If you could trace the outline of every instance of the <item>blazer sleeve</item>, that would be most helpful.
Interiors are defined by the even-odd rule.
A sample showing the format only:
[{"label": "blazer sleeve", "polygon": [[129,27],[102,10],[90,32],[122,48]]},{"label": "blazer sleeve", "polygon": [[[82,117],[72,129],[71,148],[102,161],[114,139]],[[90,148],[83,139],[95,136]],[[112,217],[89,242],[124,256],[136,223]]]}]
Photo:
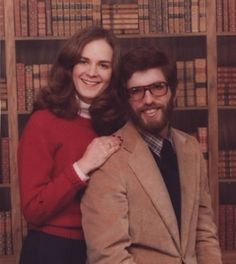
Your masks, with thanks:
[{"label": "blazer sleeve", "polygon": [[82,222],[87,246],[88,264],[109,264],[113,263],[120,264],[136,264],[128,250],[131,243],[128,224],[128,204],[125,185],[119,178],[114,176],[114,173],[109,173],[109,175],[103,170],[100,169],[92,175],[89,185],[83,197],[81,206],[82,212]]},{"label": "blazer sleeve", "polygon": [[208,181],[206,166],[206,162],[202,156],[202,153],[199,154],[201,155],[200,162],[200,175],[201,173],[200,182],[200,192],[199,209],[197,231],[196,244],[197,258],[199,264],[211,263],[218,264],[222,264],[221,253],[217,236],[217,230],[216,226],[214,222],[214,216],[212,208],[211,200]]}]

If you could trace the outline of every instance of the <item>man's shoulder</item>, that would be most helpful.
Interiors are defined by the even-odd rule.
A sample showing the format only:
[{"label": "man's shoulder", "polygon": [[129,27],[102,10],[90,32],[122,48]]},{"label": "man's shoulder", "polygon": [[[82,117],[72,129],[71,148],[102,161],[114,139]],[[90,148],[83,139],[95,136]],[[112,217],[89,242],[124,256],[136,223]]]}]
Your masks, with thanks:
[{"label": "man's shoulder", "polygon": [[173,136],[176,140],[176,138],[179,140],[183,141],[187,142],[186,141],[194,143],[198,143],[198,141],[195,136],[194,136],[179,129],[173,128],[171,128],[171,132]]}]

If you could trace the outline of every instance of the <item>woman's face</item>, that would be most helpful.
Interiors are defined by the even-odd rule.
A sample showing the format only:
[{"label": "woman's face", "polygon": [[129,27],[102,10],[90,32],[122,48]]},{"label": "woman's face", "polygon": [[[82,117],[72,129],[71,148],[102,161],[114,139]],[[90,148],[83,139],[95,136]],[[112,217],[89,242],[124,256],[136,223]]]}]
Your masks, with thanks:
[{"label": "woman's face", "polygon": [[102,93],[108,86],[110,82],[112,74],[112,66],[113,50],[111,46],[103,39],[99,39],[90,42],[86,44],[82,52],[80,61],[75,65],[72,72],[72,76],[75,87],[77,92],[80,99],[87,103],[91,103],[92,99],[93,99]]}]

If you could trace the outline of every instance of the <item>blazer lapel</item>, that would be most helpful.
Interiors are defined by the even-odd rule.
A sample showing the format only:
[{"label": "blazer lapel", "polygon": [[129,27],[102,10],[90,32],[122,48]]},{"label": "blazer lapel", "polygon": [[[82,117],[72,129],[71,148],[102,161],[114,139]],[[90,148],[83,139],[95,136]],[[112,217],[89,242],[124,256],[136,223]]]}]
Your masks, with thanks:
[{"label": "blazer lapel", "polygon": [[175,146],[177,154],[179,170],[180,175],[181,193],[181,244],[182,252],[185,252],[189,237],[189,230],[191,223],[191,219],[193,212],[194,206],[194,202],[196,195],[196,182],[197,176],[196,178],[197,169],[196,165],[198,161],[197,162],[197,157],[195,154],[195,150],[191,148],[186,137],[173,130],[173,139]]},{"label": "blazer lapel", "polygon": [[130,139],[132,134],[132,140],[124,145],[131,153],[129,161],[130,166],[134,172],[140,183],[143,187],[145,191],[150,198],[154,206],[158,212],[166,226],[167,229],[173,238],[176,244],[176,246],[180,251],[180,240],[178,227],[176,219],[169,195],[164,182],[161,175],[158,167],[148,147],[140,136],[134,129],[128,132],[128,138]]}]

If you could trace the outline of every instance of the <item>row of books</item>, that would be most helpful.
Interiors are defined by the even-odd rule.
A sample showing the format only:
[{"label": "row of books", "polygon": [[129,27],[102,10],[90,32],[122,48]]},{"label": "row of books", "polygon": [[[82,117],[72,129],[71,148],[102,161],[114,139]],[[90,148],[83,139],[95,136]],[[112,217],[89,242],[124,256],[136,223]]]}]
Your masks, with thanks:
[{"label": "row of books", "polygon": [[93,25],[101,25],[100,10],[100,0],[14,0],[15,29],[15,36],[35,36],[67,36],[71,35],[76,31],[83,28]]},{"label": "row of books", "polygon": [[[182,61],[177,61],[178,86],[177,93],[177,107],[207,106],[207,83],[206,62],[206,58],[196,58],[192,60]],[[51,67],[51,64],[40,64],[26,65],[23,63],[17,63],[17,92],[18,112],[31,111],[34,98],[40,88],[47,85],[47,81],[48,73]],[[218,85],[218,105],[236,105],[236,67],[218,67],[217,79]],[[1,103],[1,110],[7,110],[7,102],[6,81],[2,78],[0,81]]]},{"label": "row of books", "polygon": [[31,36],[63,36],[72,35],[75,31],[91,25],[101,25],[105,28],[114,30],[115,34],[144,34],[159,33],[206,32],[206,0],[137,0],[136,2],[128,3],[117,2],[108,4],[106,3],[101,3],[101,0],[28,0],[14,0],[15,30],[15,35],[24,37]]},{"label": "row of books", "polygon": [[[102,4],[101,9],[101,21],[102,27],[113,31],[116,35],[125,34],[138,34],[145,33],[145,24],[148,24],[148,4],[148,0],[138,0],[138,3],[122,3],[106,4]],[[147,6],[143,6],[145,1],[147,2]],[[146,20],[145,22],[144,12],[146,15]]]},{"label": "row of books", "polygon": [[218,166],[219,178],[236,178],[236,150],[222,150],[220,151],[219,152],[219,164]]},{"label": "row of books", "polygon": [[138,0],[138,3],[122,4],[102,4],[102,26],[105,28],[111,29],[117,34],[141,34],[164,33],[168,33],[199,32],[206,32],[206,0]]},{"label": "row of books", "polygon": [[5,22],[4,7],[4,0],[0,0],[0,37],[4,37],[5,35]]},{"label": "row of books", "polygon": [[207,85],[206,62],[206,58],[196,58],[192,60],[182,61],[178,61],[176,62],[178,78],[177,101],[177,106],[180,107],[207,106]]},{"label": "row of books", "polygon": [[[193,106],[207,106],[206,69],[206,58],[197,58],[191,61],[178,61],[177,64],[179,84],[178,88],[177,105],[178,107]],[[32,109],[33,101],[39,90],[43,87],[47,85],[48,73],[51,67],[51,64],[39,64],[27,65],[23,63],[17,63],[16,70],[17,68],[17,94],[18,112],[30,112]]]},{"label": "row of books", "polygon": [[218,105],[224,105],[235,106],[236,104],[236,67],[231,66],[221,66],[223,67],[218,67],[217,72],[217,80],[218,100]]},{"label": "row of books", "polygon": [[[149,23],[145,29],[145,33],[172,33],[195,32],[206,32],[206,0],[155,0],[157,1],[149,0],[143,0],[138,2],[144,2],[144,21],[147,19]],[[145,15],[145,9],[148,8],[147,15]]]},{"label": "row of books", "polygon": [[9,138],[7,137],[1,137],[0,142],[0,155],[1,153],[0,160],[0,183],[5,184],[11,183],[10,182],[10,167],[9,150]]},{"label": "row of books", "polygon": [[5,255],[12,255],[13,253],[12,233],[12,220],[11,211],[0,211],[0,256]]},{"label": "row of books", "polygon": [[[197,32],[206,32],[206,0],[139,0],[135,3],[129,3],[101,4],[101,0],[28,0],[14,0],[15,32],[15,36],[64,36],[71,35],[77,30],[92,25],[101,25],[104,27],[112,28],[117,34],[135,34],[168,33]],[[236,32],[236,0],[216,0],[217,12],[216,20],[218,32]],[[0,37],[5,36],[4,9],[4,0],[0,0]]]},{"label": "row of books", "polygon": [[43,87],[47,86],[48,78],[48,74],[51,67],[51,64],[40,64],[26,65],[23,63],[17,63],[16,67],[17,77],[17,102],[18,110],[19,112],[23,112],[27,111],[28,112],[32,111],[33,103],[34,100],[39,90]]},{"label": "row of books", "polygon": [[4,78],[0,78],[0,110],[3,111],[7,111],[8,107],[7,92],[7,88],[6,79]]},{"label": "row of books", "polygon": [[216,0],[217,10],[216,21],[217,19],[217,31],[220,32],[236,32],[236,0]]},{"label": "row of books", "polygon": [[219,207],[219,239],[220,245],[222,250],[236,250],[236,205],[234,204],[221,204]]}]

